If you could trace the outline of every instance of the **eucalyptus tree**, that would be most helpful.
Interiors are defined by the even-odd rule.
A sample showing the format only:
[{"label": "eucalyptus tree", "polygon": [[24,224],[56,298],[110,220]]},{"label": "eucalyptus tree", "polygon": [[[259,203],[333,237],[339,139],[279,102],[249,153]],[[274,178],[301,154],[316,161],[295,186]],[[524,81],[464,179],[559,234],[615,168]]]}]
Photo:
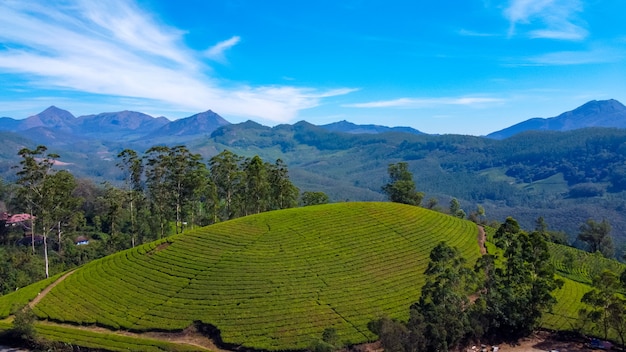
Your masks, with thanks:
[{"label": "eucalyptus tree", "polygon": [[213,157],[209,161],[211,179],[217,191],[217,198],[221,200],[219,220],[224,220],[231,219],[236,215],[234,211],[234,203],[236,199],[236,192],[242,181],[242,174],[239,164],[243,158],[227,150],[224,151]]},{"label": "eucalyptus tree", "polygon": [[[496,246],[503,251],[503,265],[491,266],[485,282],[485,291],[483,295],[485,302],[485,315],[489,324],[487,328],[488,333],[504,337],[519,337],[531,332],[538,324],[543,312],[550,309],[556,302],[553,291],[561,286],[563,282],[555,278],[555,270],[550,261],[550,255],[546,235],[536,231],[529,233],[522,231],[516,221],[509,217],[498,229],[494,237]],[[489,259],[490,255],[483,258]]]},{"label": "eucalyptus tree", "polygon": [[285,164],[281,159],[277,159],[274,164],[266,163],[266,165],[268,176],[270,199],[269,209],[272,210],[289,208],[297,206],[299,190],[289,179],[287,166]]},{"label": "eucalyptus tree", "polygon": [[184,146],[180,145],[172,148],[169,152],[169,165],[166,176],[169,185],[173,192],[174,200],[176,228],[176,233],[182,232],[183,228],[183,218],[185,211],[193,203],[194,199],[199,198],[206,183],[207,177],[206,167],[202,162],[201,155],[192,153]]},{"label": "eucalyptus tree", "polygon": [[129,203],[129,209],[131,224],[131,244],[133,248],[136,242],[137,234],[138,208],[143,198],[143,190],[142,177],[144,169],[143,160],[138,156],[137,152],[131,149],[126,149],[120,152],[117,157],[122,160],[116,164],[124,172],[124,182]]},{"label": "eucalyptus tree", "polygon": [[174,197],[172,190],[168,182],[168,175],[170,164],[170,148],[166,146],[155,146],[148,149],[144,155],[145,163],[145,171],[148,196],[152,208],[158,220],[159,239],[165,236],[165,229],[170,217],[172,201]]},{"label": "eucalyptus tree", "polygon": [[258,155],[251,158],[247,158],[243,164],[243,181],[240,188],[242,201],[241,206],[243,215],[256,214],[266,211],[270,207],[269,196],[270,184],[268,180],[268,173],[266,167],[261,158]]},{"label": "eucalyptus tree", "polygon": [[24,148],[17,153],[23,158],[20,162],[21,168],[17,173],[18,178],[17,182],[21,187],[20,192],[26,203],[31,216],[31,245],[34,254],[35,230],[35,224],[34,219],[36,218],[43,238],[45,270],[45,276],[49,277],[48,243],[47,239],[50,233],[56,228],[60,239],[62,223],[68,219],[79,206],[79,199],[72,194],[77,185],[74,177],[67,171],[54,172],[53,166],[60,155],[52,153],[47,153],[47,147],[41,145],[32,150]]},{"label": "eucalyptus tree", "polygon": [[456,348],[463,338],[467,336],[472,329],[470,322],[470,301],[468,297],[475,289],[476,280],[474,272],[466,265],[465,260],[458,249],[441,241],[430,253],[430,261],[425,273],[426,279],[420,299],[410,307],[410,317],[408,325],[414,336],[413,347],[417,350],[440,351],[447,351]]}]

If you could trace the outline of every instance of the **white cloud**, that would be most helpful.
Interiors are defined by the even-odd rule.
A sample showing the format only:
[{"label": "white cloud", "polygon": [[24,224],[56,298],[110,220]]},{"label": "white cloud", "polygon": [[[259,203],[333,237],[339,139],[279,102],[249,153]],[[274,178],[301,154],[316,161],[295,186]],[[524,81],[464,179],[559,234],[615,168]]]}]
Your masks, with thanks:
[{"label": "white cloud", "polygon": [[504,15],[509,21],[509,36],[513,36],[517,33],[518,27],[531,28],[537,29],[529,29],[527,35],[533,38],[541,38],[565,40],[580,40],[585,39],[588,35],[587,30],[577,21],[576,14],[583,10],[580,0],[511,0],[508,7],[504,11]]},{"label": "white cloud", "polygon": [[205,56],[215,61],[222,63],[226,62],[225,55],[224,57],[224,52],[239,43],[241,38],[238,36],[234,36],[229,39],[218,43],[214,46],[210,48],[205,51]]},{"label": "white cloud", "polygon": [[[201,61],[202,54],[191,50],[183,44],[183,31],[162,24],[129,1],[98,1],[78,0],[74,2],[46,2],[38,3],[4,0],[0,4],[0,43],[0,73],[18,75],[39,89],[72,91],[152,101],[160,105],[187,111],[201,111],[211,109],[224,115],[263,119],[267,121],[286,122],[296,117],[299,111],[317,106],[323,98],[349,93],[350,89],[320,91],[316,89],[287,86],[253,86],[241,84],[225,84],[207,74],[211,69]],[[233,37],[213,47],[213,54],[219,58],[225,50],[239,42],[239,37]]]},{"label": "white cloud", "polygon": [[421,108],[448,105],[456,105],[480,107],[486,104],[500,103],[504,101],[503,99],[482,97],[443,97],[439,98],[402,98],[390,100],[361,103],[343,105],[344,107],[363,108]]},{"label": "white cloud", "polygon": [[482,32],[473,31],[473,30],[462,29],[458,31],[458,34],[462,36],[475,37],[492,37],[497,36],[497,34]]},{"label": "white cloud", "polygon": [[618,62],[626,58],[626,52],[623,51],[616,48],[599,46],[589,50],[575,51],[565,51],[553,52],[525,58],[522,63],[509,65],[512,66],[558,66],[575,65],[596,64]]}]

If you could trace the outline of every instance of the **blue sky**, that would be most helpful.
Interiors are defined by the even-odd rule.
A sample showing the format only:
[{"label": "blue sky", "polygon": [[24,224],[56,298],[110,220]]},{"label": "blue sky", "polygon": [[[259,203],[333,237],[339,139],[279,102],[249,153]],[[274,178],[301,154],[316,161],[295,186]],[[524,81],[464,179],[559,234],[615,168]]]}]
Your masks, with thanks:
[{"label": "blue sky", "polygon": [[54,105],[79,115],[113,111],[132,110],[175,119],[211,109],[233,123],[251,119],[268,126],[305,120],[319,125],[346,119],[355,123],[413,127],[428,133],[486,134],[532,117],[552,117],[592,100],[616,99],[626,104],[626,0],[551,0],[377,1],[358,0],[336,1],[271,1],[237,0],[39,1],[1,0],[0,13],[0,116],[24,118]]}]

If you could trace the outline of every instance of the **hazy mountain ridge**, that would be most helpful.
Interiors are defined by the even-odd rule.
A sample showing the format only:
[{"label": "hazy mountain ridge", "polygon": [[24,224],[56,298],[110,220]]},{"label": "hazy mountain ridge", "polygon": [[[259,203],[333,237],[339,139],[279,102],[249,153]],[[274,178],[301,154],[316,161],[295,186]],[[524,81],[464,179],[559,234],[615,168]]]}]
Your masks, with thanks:
[{"label": "hazy mountain ridge", "polygon": [[[181,137],[188,141],[195,136],[208,136],[218,129],[232,124],[218,114],[210,110],[187,117],[172,121],[164,117],[153,117],[144,113],[131,111],[109,112],[75,117],[68,111],[52,106],[39,113],[21,120],[5,117],[0,118],[0,131],[10,131],[19,133],[34,128],[46,128],[53,132],[57,131],[67,134],[98,139],[120,139],[153,142],[155,138],[164,138]],[[626,128],[626,107],[615,99],[600,101],[593,100],[573,110],[552,118],[532,118],[486,136],[493,139],[503,139],[527,131],[565,131],[590,127],[603,127]],[[377,134],[393,132],[421,135],[425,133],[410,127],[393,127],[371,124],[355,124],[344,120],[337,122],[316,126],[329,132],[355,134]],[[26,133],[25,136],[31,137],[34,133]]]},{"label": "hazy mountain ridge", "polygon": [[0,131],[11,131],[30,138],[36,138],[40,135],[52,143],[55,138],[51,135],[57,133],[61,134],[60,139],[74,136],[78,138],[105,139],[117,139],[124,138],[129,140],[145,138],[152,138],[162,136],[174,136],[198,134],[210,134],[216,129],[230,123],[211,111],[196,114],[187,118],[171,121],[164,117],[155,117],[139,112],[131,111],[109,112],[76,117],[66,110],[51,106],[40,113],[21,120],[10,118],[0,118]]},{"label": "hazy mountain ridge", "polygon": [[332,123],[318,126],[332,132],[341,132],[355,134],[375,134],[389,132],[403,132],[415,134],[424,134],[424,133],[414,128],[401,126],[397,127],[391,127],[379,125],[372,124],[358,125],[344,120]]},{"label": "hazy mountain ridge", "polygon": [[525,131],[535,130],[544,131],[566,131],[583,128],[592,127],[601,127],[626,128],[626,107],[617,100],[612,99],[601,101],[593,100],[571,111],[566,112],[551,118],[533,118],[487,135],[487,137],[497,139],[504,139]]}]

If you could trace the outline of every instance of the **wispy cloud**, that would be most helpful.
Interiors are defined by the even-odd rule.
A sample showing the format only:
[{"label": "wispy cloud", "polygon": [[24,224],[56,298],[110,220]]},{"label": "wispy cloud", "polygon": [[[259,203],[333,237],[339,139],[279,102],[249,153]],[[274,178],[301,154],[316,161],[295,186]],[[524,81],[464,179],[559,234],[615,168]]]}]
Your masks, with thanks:
[{"label": "wispy cloud", "polygon": [[588,35],[587,30],[579,23],[577,23],[576,13],[582,12],[583,8],[580,0],[511,0],[508,7],[504,11],[504,16],[508,19],[510,24],[508,33],[510,37],[517,34],[518,27],[524,27],[527,31],[527,35],[533,38],[541,38],[565,40],[580,40],[585,39]]},{"label": "wispy cloud", "polygon": [[459,29],[458,34],[462,36],[473,37],[491,37],[498,36],[498,35],[493,33],[479,32],[471,30],[465,29]]},{"label": "wispy cloud", "polygon": [[[152,101],[162,105],[189,111],[202,111],[210,108],[224,115],[259,118],[269,121],[286,122],[298,116],[298,111],[318,106],[322,98],[349,93],[351,89],[320,90],[312,88],[287,86],[253,86],[241,84],[225,84],[209,75],[210,69],[202,60],[203,55],[184,46],[183,31],[163,24],[130,1],[98,1],[80,0],[68,2],[43,2],[37,3],[8,0],[0,2],[0,43],[0,73],[18,75],[32,84],[49,91],[56,89]],[[240,37],[233,37],[212,47],[213,55],[219,59],[225,50],[239,42]]]},{"label": "wispy cloud", "polygon": [[615,48],[601,47],[596,47],[590,50],[574,51],[565,51],[553,52],[525,58],[521,63],[515,63],[508,66],[563,66],[574,65],[597,64],[617,62],[626,59],[626,52]]},{"label": "wispy cloud", "polygon": [[222,63],[226,62],[225,55],[224,56],[225,51],[229,49],[239,43],[241,39],[239,36],[234,36],[229,39],[218,43],[205,51],[205,56],[215,61]]},{"label": "wispy cloud", "polygon": [[484,97],[441,97],[439,98],[402,98],[390,100],[368,102],[364,103],[346,104],[342,107],[363,108],[421,108],[448,105],[455,105],[481,107],[487,104],[499,103],[504,102],[505,99]]}]

